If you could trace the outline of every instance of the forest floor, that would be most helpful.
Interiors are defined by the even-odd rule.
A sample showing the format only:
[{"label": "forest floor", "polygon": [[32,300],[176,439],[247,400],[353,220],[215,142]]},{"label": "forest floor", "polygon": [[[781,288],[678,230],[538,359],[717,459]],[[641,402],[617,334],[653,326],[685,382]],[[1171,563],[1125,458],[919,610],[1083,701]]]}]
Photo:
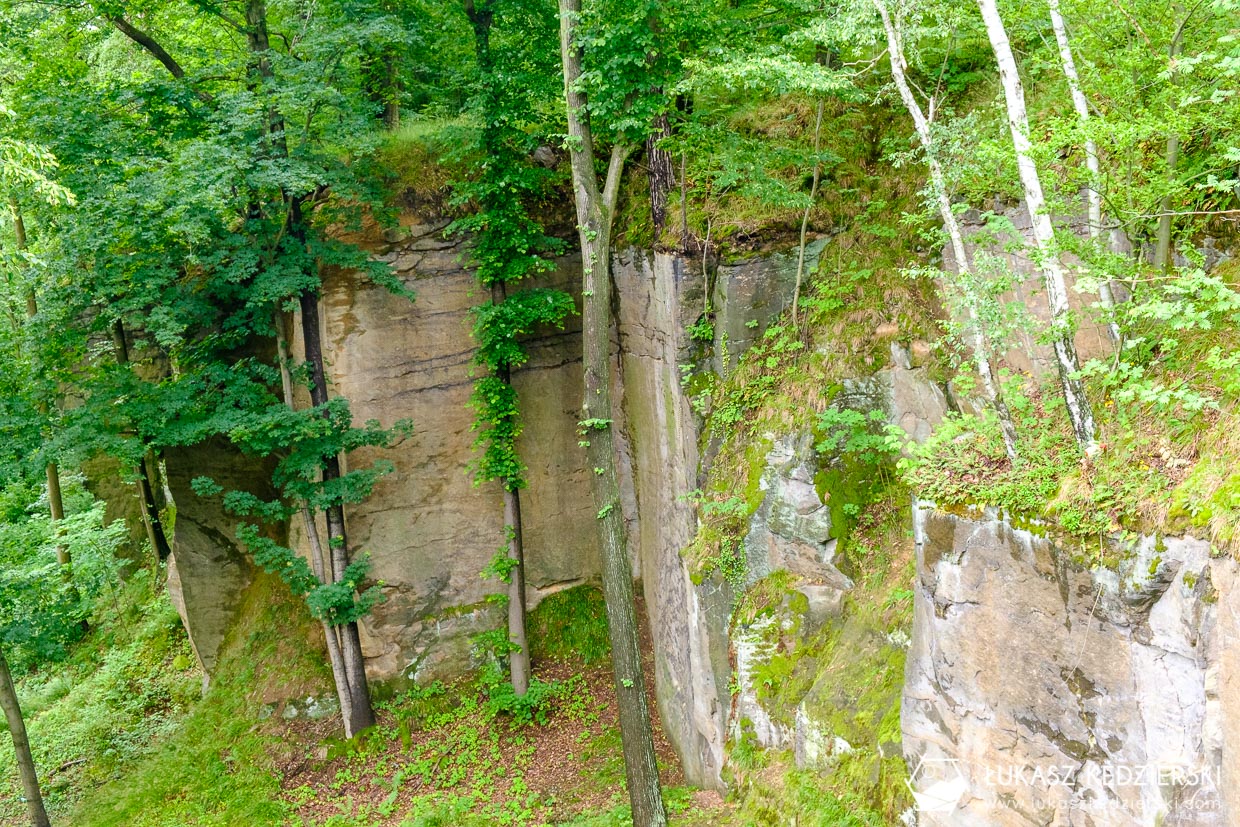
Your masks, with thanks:
[{"label": "forest floor", "polygon": [[[617,708],[596,597],[562,604],[561,615],[543,621],[543,628],[559,628],[564,642],[555,657],[535,650],[535,673],[546,693],[528,722],[496,709],[476,676],[407,691],[377,705],[377,726],[350,742],[341,737],[339,716],[284,719],[284,699],[331,694],[307,635],[314,627],[299,621],[298,603],[271,582],[251,593],[251,624],[238,631],[227,662],[205,696],[197,697],[201,679],[179,621],[164,592],[139,583],[115,600],[67,659],[24,678],[20,688],[54,823],[85,827],[409,827],[570,824],[579,827],[621,827],[629,824]],[[731,824],[732,806],[716,793],[689,788],[655,716],[655,737],[666,800],[675,825]],[[7,738],[0,738],[0,827],[27,824]],[[652,649],[647,630],[643,645],[649,705],[655,710]],[[589,610],[591,627],[560,622]],[[601,636],[603,648],[580,643]]]},{"label": "forest floor", "polygon": [[[486,690],[468,679],[450,686],[439,684],[406,693],[379,707],[377,727],[351,744],[334,737],[339,725],[335,717],[314,722],[300,717],[284,723],[276,740],[287,746],[276,760],[284,797],[304,824],[328,827],[429,827],[433,825],[507,825],[570,824],[597,827],[629,825],[615,691],[609,662],[586,664],[571,658],[535,662],[536,678],[555,688],[543,709],[544,718],[521,722],[488,708]],[[730,807],[718,793],[687,787],[675,753],[655,717],[655,741],[667,805],[676,825],[717,824],[727,821]],[[655,709],[652,647],[642,616],[644,669],[650,709]]]}]

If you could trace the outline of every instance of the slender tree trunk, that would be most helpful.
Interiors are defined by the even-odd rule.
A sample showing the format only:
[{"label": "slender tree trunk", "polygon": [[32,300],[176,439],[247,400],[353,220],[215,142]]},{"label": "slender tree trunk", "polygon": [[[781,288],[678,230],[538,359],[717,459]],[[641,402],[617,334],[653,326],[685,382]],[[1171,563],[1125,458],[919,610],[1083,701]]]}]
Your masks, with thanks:
[{"label": "slender tree trunk", "polygon": [[1032,156],[1024,92],[1008,37],[995,0],[979,0],[979,4],[993,50],[995,54],[1004,91],[1009,125],[1044,279],[1051,316],[1054,336],[1053,344],[1063,393],[1076,439],[1082,451],[1092,455],[1097,446],[1094,421],[1091,408],[1078,373],[1079,367],[1069,312],[1067,287],[1054,236],[1053,226],[1047,210],[1039,174]]},{"label": "slender tree trunk", "polygon": [[[139,494],[141,505],[140,512],[147,538],[159,561],[165,561],[172,551],[161,523],[155,492],[146,462],[142,461],[137,466]],[[124,365],[129,364],[130,358],[125,330],[122,320],[116,319],[112,331],[115,357],[117,364]]]},{"label": "slender tree trunk", "polygon": [[[68,548],[60,540],[59,527],[64,518],[64,508],[58,468],[56,462],[49,462],[45,468],[52,531],[57,540],[57,560],[61,570],[61,576],[66,580],[71,580],[71,558]],[[16,248],[19,254],[27,250],[28,242],[24,220],[20,206],[16,198],[10,197],[10,204],[13,220]],[[32,285],[26,292],[26,310],[27,320],[32,319],[38,314],[38,301]]]},{"label": "slender tree trunk", "polygon": [[[72,586],[72,561],[70,551],[61,538],[60,527],[64,517],[64,507],[58,465],[53,461],[46,464],[45,473],[49,505],[49,513],[52,531],[57,543],[56,554],[61,577],[66,582],[70,584],[70,593],[76,601],[77,590]],[[16,248],[19,254],[27,249],[28,241],[24,220],[19,203],[15,197],[10,197],[10,204],[13,219]],[[34,287],[30,285],[26,294],[26,313],[28,321],[38,315],[38,302]],[[81,622],[83,632],[89,628],[89,622],[85,618]],[[46,413],[46,406],[39,405]]]},{"label": "slender tree trunk", "polygon": [[[1154,265],[1157,270],[1166,271],[1172,264],[1171,246],[1173,225],[1171,187],[1175,180],[1180,151],[1180,136],[1174,128],[1168,133],[1165,151],[1165,170],[1168,192],[1159,200],[1159,218],[1157,226]],[[1177,27],[1169,47],[1169,60],[1173,64],[1182,49],[1184,27],[1189,16],[1178,2],[1175,9],[1185,13],[1184,21]]]},{"label": "slender tree trunk", "polygon": [[[1100,189],[1101,177],[1098,153],[1096,142],[1088,130],[1090,117],[1088,102],[1082,90],[1068,36],[1067,29],[1059,8],[1059,0],[1047,0],[1053,29],[1056,37],[1063,70],[1068,83],[1075,110],[1085,134],[1086,165],[1090,180],[1088,190],[1088,229],[1091,240],[1097,243],[1101,237],[1103,229],[1101,205],[1102,199]],[[1118,345],[1121,340],[1121,334],[1115,316],[1115,305],[1111,283],[1104,280],[1099,287],[1100,301],[1107,315],[1107,325],[1112,341]]]},{"label": "slender tree trunk", "polygon": [[[357,622],[352,622],[335,627],[339,636],[341,656],[350,694],[349,719],[346,723],[346,732],[356,733],[375,724]],[[312,290],[305,290],[298,296],[302,325],[303,349],[311,370],[310,394],[313,406],[320,407],[327,403],[328,397],[319,324],[318,297]],[[265,0],[248,0],[246,6],[247,41],[253,60],[253,70],[262,81],[270,81],[274,76],[269,53],[270,49]],[[324,579],[330,571],[331,582],[340,583],[349,561],[349,553],[343,506],[335,505],[325,508],[330,564],[325,568]],[[267,105],[267,152],[280,160],[289,157],[284,119],[277,106]],[[289,236],[305,244],[305,232],[301,195],[284,191],[288,217]],[[339,456],[330,456],[323,459],[322,476],[324,483],[330,483],[342,477]]]},{"label": "slender tree trunk", "polygon": [[673,134],[667,114],[660,114],[655,120],[654,128],[646,141],[646,154],[652,221],[654,229],[654,241],[656,245],[660,244],[667,221],[668,196],[675,182],[672,157],[670,153],[659,145],[661,140]]},{"label": "slender tree trunk", "polygon": [[585,394],[582,421],[602,546],[603,580],[628,791],[635,827],[662,827],[668,822],[662,799],[640,653],[631,568],[626,545],[615,456],[613,411],[611,402],[610,344],[611,310],[610,233],[628,146],[612,146],[604,188],[600,193],[594,166],[594,147],[585,98],[579,87],[582,65],[573,30],[581,12],[581,0],[560,0],[561,44],[573,188],[583,265],[583,353]]},{"label": "slender tree trunk", "polygon": [[792,307],[792,322],[794,327],[798,324],[799,301],[803,281],[809,218],[817,195],[821,175],[820,148],[821,129],[824,112],[824,100],[817,101],[814,135],[814,163],[811,190],[808,203],[804,212],[800,230],[797,270]]},{"label": "slender tree trunk", "polygon": [[961,229],[948,195],[945,176],[940,165],[928,120],[917,102],[907,81],[905,55],[897,21],[892,18],[883,0],[872,0],[882,18],[887,38],[893,77],[905,106],[914,122],[916,132],[926,156],[932,190],[952,248],[968,314],[967,330],[984,393],[999,419],[1006,453],[1013,462],[1017,455],[1017,437],[1015,427],[992,368],[987,340],[978,315],[980,302]]},{"label": "slender tree trunk", "polygon": [[[524,544],[519,485],[519,480],[501,480],[503,493],[505,527],[509,560],[513,560],[513,566],[509,573],[508,636],[513,648],[509,655],[510,678],[514,693],[518,696],[524,695],[528,690],[532,672],[527,634]],[[506,301],[506,288],[504,282],[496,281],[491,284],[493,305],[500,305]],[[497,377],[507,385],[511,386],[511,370],[504,366],[496,372]]]},{"label": "slender tree trunk", "polygon": [[[355,733],[372,726],[375,722],[364,665],[357,621],[337,626],[340,637],[342,657],[351,697],[350,709],[351,721],[346,726],[347,730]],[[324,406],[328,400],[319,324],[318,298],[312,292],[304,291],[299,298],[302,321],[303,347],[306,358],[311,367],[311,383],[310,392],[312,404],[317,407]],[[341,582],[349,562],[349,552],[343,507],[338,504],[326,508],[331,581],[337,583]],[[323,482],[329,484],[342,476],[338,456],[324,457],[322,474]]]},{"label": "slender tree trunk", "polygon": [[67,546],[61,541],[60,530],[60,525],[64,518],[64,508],[58,468],[56,462],[49,462],[46,467],[46,479],[49,503],[49,508],[52,530],[57,542],[56,555],[62,578],[66,580],[71,580],[71,557]]},{"label": "slender tree trunk", "polygon": [[510,655],[510,676],[515,695],[522,696],[528,691],[531,674],[530,656],[526,628],[526,610],[523,534],[519,491],[504,483],[504,516],[506,529],[508,533],[508,555],[515,563],[510,572],[508,610],[508,623],[509,639],[514,648]]},{"label": "slender tree trunk", "polygon": [[35,827],[49,827],[50,823],[44,804],[24,721],[7,661],[2,650],[0,650],[0,705],[3,709],[14,747],[18,771],[22,785],[31,824]]},{"label": "slender tree trunk", "polygon": [[681,249],[682,253],[688,253],[689,247],[687,184],[687,159],[686,152],[682,150],[680,158],[680,223]]},{"label": "slender tree trunk", "polygon": [[[504,521],[507,538],[508,557],[514,564],[509,573],[508,636],[512,649],[509,654],[510,682],[516,695],[521,696],[527,693],[532,673],[526,627],[525,561],[519,488],[522,481],[514,479],[505,479],[501,481],[503,493]],[[473,29],[478,66],[486,78],[493,70],[489,37],[494,16],[489,4],[465,0],[464,9]],[[494,306],[502,305],[507,299],[506,283],[497,280],[491,283],[491,301]],[[506,365],[496,369],[496,378],[511,387],[511,370]],[[491,151],[490,134],[484,129],[484,149]],[[491,106],[489,96],[485,105]]]},{"label": "slender tree trunk", "polygon": [[[336,689],[346,736],[350,739],[357,733],[353,731],[352,694],[343,658],[338,628],[325,621],[321,621],[334,682]],[[291,356],[286,320],[283,312],[277,310],[274,315],[274,322],[284,403],[290,410],[296,410],[292,379],[290,370]],[[311,563],[314,574],[322,582],[330,582],[331,578],[315,518],[308,505],[303,502],[299,508],[311,553]]]}]

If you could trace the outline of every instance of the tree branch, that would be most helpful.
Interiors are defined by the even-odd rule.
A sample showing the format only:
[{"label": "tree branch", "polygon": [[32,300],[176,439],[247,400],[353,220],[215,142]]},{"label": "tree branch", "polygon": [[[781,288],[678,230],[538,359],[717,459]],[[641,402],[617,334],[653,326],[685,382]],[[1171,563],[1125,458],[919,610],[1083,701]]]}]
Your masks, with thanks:
[{"label": "tree branch", "polygon": [[[182,81],[185,77],[185,72],[183,68],[155,39],[145,32],[137,28],[119,15],[108,15],[107,18],[115,28],[148,53],[167,69],[174,78]],[[204,102],[209,102],[214,99],[210,94],[200,90],[195,90],[195,94]]]},{"label": "tree branch", "polygon": [[609,216],[614,215],[617,200],[625,162],[633,150],[633,146],[629,144],[617,143],[612,148],[602,196],[604,208]]}]

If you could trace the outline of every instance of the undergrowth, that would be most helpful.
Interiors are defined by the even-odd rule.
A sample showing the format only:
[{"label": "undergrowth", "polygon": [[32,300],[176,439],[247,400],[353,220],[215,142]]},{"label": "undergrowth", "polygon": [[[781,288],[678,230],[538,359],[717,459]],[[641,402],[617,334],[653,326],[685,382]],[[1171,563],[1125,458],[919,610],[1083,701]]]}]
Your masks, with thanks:
[{"label": "undergrowth", "polygon": [[[162,588],[152,589],[151,573],[140,569],[123,586],[101,600],[88,636],[70,650],[68,658],[19,680],[19,694],[50,814],[61,821],[83,793],[121,775],[152,752],[152,744],[174,732],[199,696],[201,679],[179,619]],[[20,798],[10,740],[0,737],[0,778],[5,779],[4,796],[0,801],[0,824],[25,823],[25,808]]]},{"label": "undergrowth", "polygon": [[277,580],[263,574],[246,592],[239,616],[243,618],[224,643],[218,669],[205,696],[162,737],[152,739],[148,750],[140,759],[119,767],[105,785],[91,792],[76,809],[69,822],[84,827],[224,827],[239,825],[283,825],[288,823],[289,807],[279,798],[279,783],[272,754],[281,746],[270,728],[258,722],[263,692],[282,690],[295,693],[309,688],[321,692],[324,686],[324,667],[312,648],[299,644],[299,638],[313,628],[300,605]]}]

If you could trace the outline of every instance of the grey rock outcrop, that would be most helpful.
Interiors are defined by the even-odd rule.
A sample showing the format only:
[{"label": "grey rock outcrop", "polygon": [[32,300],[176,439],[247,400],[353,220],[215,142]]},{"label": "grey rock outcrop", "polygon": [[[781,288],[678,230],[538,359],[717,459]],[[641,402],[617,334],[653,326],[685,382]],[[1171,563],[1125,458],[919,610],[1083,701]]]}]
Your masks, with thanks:
[{"label": "grey rock outcrop", "polygon": [[727,679],[730,671],[727,632],[732,590],[717,577],[695,584],[679,552],[691,542],[697,527],[695,509],[685,496],[699,485],[698,425],[681,383],[680,365],[690,360],[685,328],[695,320],[701,308],[702,280],[681,258],[665,254],[648,255],[629,250],[615,261],[625,437],[629,452],[626,464],[632,476],[636,510],[631,521],[630,550],[637,555],[655,651],[657,700],[666,733],[680,756],[687,778],[707,786],[720,786],[725,729],[729,706]]},{"label": "grey rock outcrop", "polygon": [[1014,528],[991,511],[956,517],[924,503],[916,507],[917,573],[913,643],[908,659],[902,716],[905,753],[921,806],[921,825],[1225,825],[1239,820],[1236,777],[1240,763],[1240,660],[1237,656],[1236,562],[1211,556],[1209,543],[1191,538],[1146,538],[1126,550],[1119,570],[1089,569],[1073,561],[1073,551],[1031,531]]}]

